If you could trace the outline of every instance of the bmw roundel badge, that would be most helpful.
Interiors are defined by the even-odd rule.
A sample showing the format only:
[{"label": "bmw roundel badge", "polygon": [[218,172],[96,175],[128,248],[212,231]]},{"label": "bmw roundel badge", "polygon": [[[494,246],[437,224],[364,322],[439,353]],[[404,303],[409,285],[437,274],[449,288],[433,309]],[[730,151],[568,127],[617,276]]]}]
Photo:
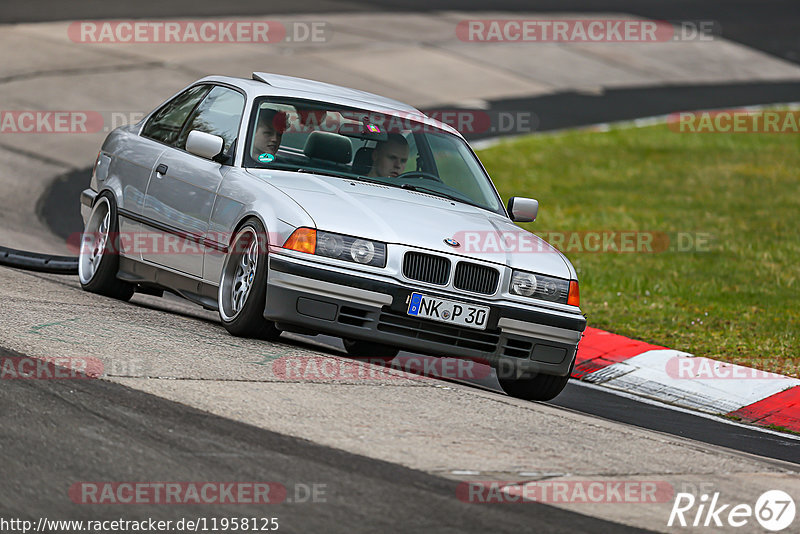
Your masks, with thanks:
[{"label": "bmw roundel badge", "polygon": [[456,240],[451,238],[445,238],[443,242],[452,247],[459,247],[460,243]]}]

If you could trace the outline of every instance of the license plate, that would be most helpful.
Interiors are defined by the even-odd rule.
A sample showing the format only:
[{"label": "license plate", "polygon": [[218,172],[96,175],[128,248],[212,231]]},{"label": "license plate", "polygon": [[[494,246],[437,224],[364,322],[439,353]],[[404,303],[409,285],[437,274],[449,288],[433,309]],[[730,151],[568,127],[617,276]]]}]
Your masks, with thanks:
[{"label": "license plate", "polygon": [[409,315],[481,330],[486,328],[490,307],[478,306],[428,296],[417,293],[412,293],[407,313]]}]

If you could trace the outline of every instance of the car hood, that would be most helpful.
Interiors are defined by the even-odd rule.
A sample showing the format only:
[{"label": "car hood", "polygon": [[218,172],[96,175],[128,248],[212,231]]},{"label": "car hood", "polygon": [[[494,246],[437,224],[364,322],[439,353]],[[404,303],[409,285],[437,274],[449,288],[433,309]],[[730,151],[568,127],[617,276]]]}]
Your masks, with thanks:
[{"label": "car hood", "polygon": [[[332,177],[281,171],[250,169],[251,173],[273,185],[297,202],[313,219],[318,229],[371,239],[393,244],[413,246],[450,255],[464,256],[562,278],[570,278],[570,271],[563,255],[537,236],[520,228],[504,216],[479,208],[428,194],[366,182]],[[447,238],[457,240],[461,246],[454,247],[444,243]]]}]

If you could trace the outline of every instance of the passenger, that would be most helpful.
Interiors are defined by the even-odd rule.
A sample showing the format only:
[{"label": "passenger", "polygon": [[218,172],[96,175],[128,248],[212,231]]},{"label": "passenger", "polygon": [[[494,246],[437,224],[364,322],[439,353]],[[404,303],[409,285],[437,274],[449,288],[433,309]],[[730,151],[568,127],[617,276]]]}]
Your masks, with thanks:
[{"label": "passenger", "polygon": [[409,146],[407,141],[404,136],[398,133],[389,133],[387,140],[379,142],[372,154],[372,167],[368,176],[371,177],[396,177],[403,173],[409,156]]},{"label": "passenger", "polygon": [[271,109],[265,109],[260,112],[256,128],[253,139],[253,152],[252,157],[257,159],[264,154],[276,155],[281,143],[283,133],[285,132],[287,125],[287,115],[285,112]]}]

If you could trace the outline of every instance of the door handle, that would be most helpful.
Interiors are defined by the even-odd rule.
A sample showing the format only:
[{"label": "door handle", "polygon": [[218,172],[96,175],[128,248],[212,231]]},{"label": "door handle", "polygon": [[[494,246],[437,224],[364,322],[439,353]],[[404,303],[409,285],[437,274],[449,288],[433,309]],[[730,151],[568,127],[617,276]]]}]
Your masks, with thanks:
[{"label": "door handle", "polygon": [[166,174],[168,170],[168,166],[164,164],[159,164],[156,168],[156,173],[158,177],[162,176]]}]

